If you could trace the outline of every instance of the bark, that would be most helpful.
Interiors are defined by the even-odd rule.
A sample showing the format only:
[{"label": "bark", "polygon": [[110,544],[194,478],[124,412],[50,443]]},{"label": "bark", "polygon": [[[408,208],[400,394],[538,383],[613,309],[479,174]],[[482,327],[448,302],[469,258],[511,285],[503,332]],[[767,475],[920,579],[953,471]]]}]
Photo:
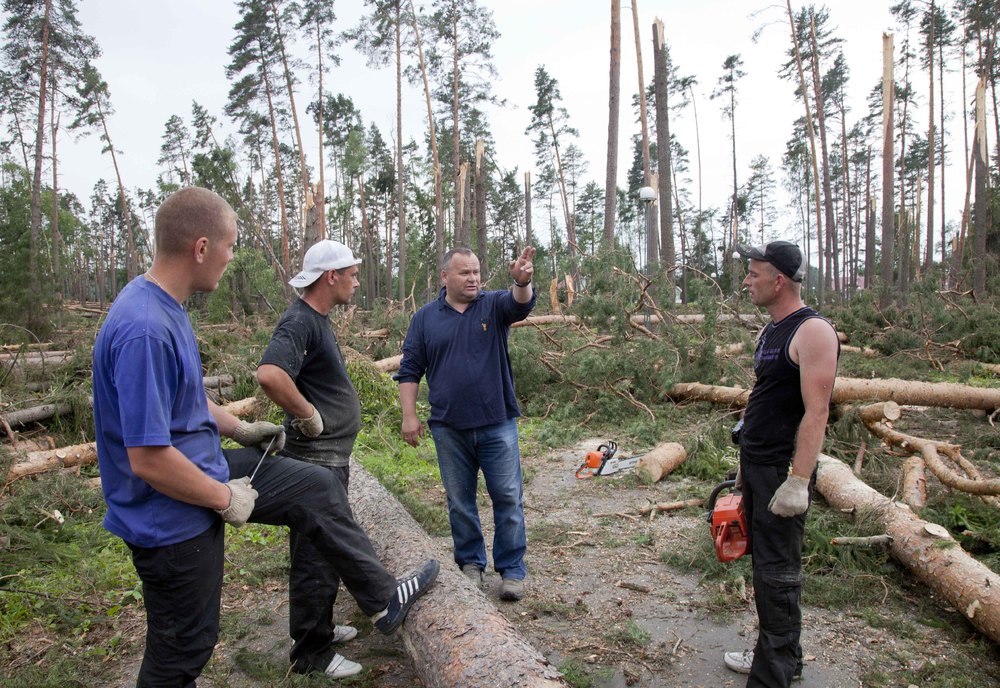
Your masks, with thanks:
[{"label": "bark", "polygon": [[973,291],[977,301],[984,302],[986,295],[986,268],[989,257],[986,252],[989,211],[989,192],[987,191],[988,157],[986,129],[985,100],[986,76],[980,78],[976,91],[976,122],[974,146],[975,150],[975,206],[973,270]]},{"label": "bark", "polygon": [[894,503],[856,478],[847,466],[832,457],[820,454],[817,488],[830,505],[842,511],[861,512],[875,517],[893,541],[890,547],[892,556],[909,568],[914,575],[963,614],[973,626],[996,642],[1000,642],[1000,576],[972,557],[946,535],[947,547],[941,547],[941,538],[931,536],[925,528],[928,524],[903,505]]},{"label": "bark", "polygon": [[478,139],[476,143],[475,156],[475,172],[474,195],[475,220],[477,236],[477,247],[480,255],[481,275],[489,275],[489,259],[487,228],[486,196],[485,143],[483,139]]},{"label": "bark", "polygon": [[606,165],[605,204],[604,210],[603,243],[607,250],[614,248],[617,192],[617,163],[620,107],[619,103],[620,93],[620,55],[621,49],[620,4],[619,0],[611,0],[610,60],[609,93],[608,103],[609,113],[608,136]]},{"label": "bark", "polygon": [[912,508],[916,514],[926,506],[927,497],[925,463],[921,457],[913,456],[905,461],[902,468],[903,480],[901,496],[904,502]]},{"label": "bark", "polygon": [[31,192],[30,229],[30,243],[29,264],[31,287],[36,294],[40,293],[41,286],[39,282],[38,259],[41,250],[42,228],[41,205],[41,194],[46,96],[51,8],[51,0],[45,0],[45,9],[42,30],[42,39],[39,84],[38,107],[33,176]]},{"label": "bark", "polygon": [[668,68],[663,23],[658,20],[653,24],[655,109],[658,164],[657,184],[660,207],[659,217],[660,247],[660,261],[665,274],[668,303],[673,303],[675,299],[674,289],[675,281],[674,268],[676,261],[673,233],[673,222],[671,158],[669,121],[668,82]]},{"label": "bark", "polygon": [[[786,5],[791,31],[791,38],[795,55],[800,88],[805,109],[805,119],[810,145],[811,158],[813,170],[814,192],[814,203],[816,216],[817,250],[819,258],[817,265],[818,270],[817,301],[823,304],[824,296],[824,287],[822,225],[822,215],[820,203],[821,196],[820,189],[820,178],[814,128],[813,123],[801,54],[799,47],[793,13],[791,7],[790,0],[786,0]],[[806,255],[808,264],[809,251]],[[806,281],[808,289],[808,279]]]},{"label": "bark", "polygon": [[398,370],[402,359],[402,354],[379,360],[374,362],[375,368],[384,373],[389,373]]},{"label": "bark", "polygon": [[656,446],[641,458],[635,470],[643,477],[653,482],[657,482],[670,473],[686,460],[687,454],[682,444],[672,442],[666,442]]},{"label": "bark", "polygon": [[432,108],[431,95],[418,21],[412,0],[410,0],[410,15],[414,31],[423,86],[428,119],[428,126],[434,173],[435,201],[435,245],[437,260],[437,268],[442,265],[445,253],[442,174],[436,135],[435,121]]},{"label": "bark", "polygon": [[[285,49],[284,40],[279,13],[275,1],[271,0],[270,5],[274,22],[278,48],[282,64],[293,122],[294,131],[300,165],[301,185],[298,195],[300,199],[305,199],[310,193],[310,186],[301,133],[294,97],[294,90],[291,73]],[[300,243],[300,259],[308,247],[316,242],[307,240]],[[304,206],[299,215],[299,222],[304,224],[306,210]],[[303,201],[303,206],[307,205]]]},{"label": "bark", "polygon": [[936,142],[934,100],[935,96],[934,85],[935,20],[936,14],[935,1],[931,0],[929,9],[928,62],[928,103],[929,113],[928,136],[928,155],[927,178],[928,183],[927,200],[927,229],[923,268],[925,272],[931,270],[933,257],[934,202],[936,155]]},{"label": "bark", "polygon": [[[828,281],[832,274],[834,291],[839,296],[840,288],[839,268],[837,254],[837,241],[835,235],[835,224],[830,172],[825,114],[825,104],[822,97],[821,80],[819,69],[819,49],[815,32],[815,19],[810,19],[810,38],[812,46],[812,67],[815,108],[820,137],[821,170],[824,199],[826,250],[825,255],[820,255],[820,261],[823,265],[822,273]],[[818,235],[817,242],[820,251],[824,253],[824,243]],[[819,303],[823,302],[824,285],[819,292]]]},{"label": "bark", "polygon": [[[398,296],[400,303],[406,300],[406,272],[407,250],[405,192],[404,184],[405,178],[405,170],[403,162],[402,99],[402,69],[401,4],[400,0],[396,0],[394,5],[395,15],[396,86],[397,133],[396,140],[397,187],[398,257]],[[391,257],[386,263],[391,266]]]},{"label": "bark", "polygon": [[73,351],[63,350],[65,351],[30,352],[22,353],[0,354],[0,366],[5,366],[11,362],[26,366],[36,366],[46,364],[51,364],[64,363],[73,355]]},{"label": "bark", "polygon": [[653,511],[660,512],[665,512],[683,509],[689,507],[702,506],[705,500],[701,498],[692,498],[692,499],[670,502],[662,502],[648,505],[640,509],[639,513],[645,515]]},{"label": "bark", "polygon": [[[558,671],[518,633],[516,629],[455,567],[445,564],[430,592],[414,605],[399,632],[423,684],[429,688],[450,688],[454,686],[489,686],[551,688],[565,685]],[[350,497],[355,518],[369,536],[383,564],[398,575],[415,567],[428,556],[450,561],[450,555],[440,550],[396,499],[358,463],[351,462],[352,486]]]},{"label": "bark", "polygon": [[882,232],[880,274],[880,307],[887,307],[890,301],[893,282],[894,250],[895,235],[893,182],[894,176],[894,143],[893,120],[894,90],[893,77],[893,35],[883,33],[883,71],[882,94],[883,116],[882,187]]},{"label": "bark", "polygon": [[268,106],[272,137],[272,149],[275,160],[275,173],[278,195],[278,203],[280,212],[281,226],[282,268],[286,275],[291,274],[290,249],[288,231],[288,221],[285,203],[285,195],[279,143],[277,131],[277,117],[274,106],[266,56],[266,52],[263,45],[259,45],[261,75],[265,88],[266,99]]},{"label": "bark", "polygon": [[533,245],[533,241],[531,223],[531,187],[530,172],[525,172],[524,182],[525,194],[525,245],[529,246]]},{"label": "bark", "polygon": [[5,480],[7,484],[21,478],[59,468],[90,465],[96,463],[97,459],[96,441],[52,450],[29,452],[24,460],[13,464],[8,472]]},{"label": "bark", "polygon": [[[838,377],[835,382],[831,403],[836,404],[873,400],[892,401],[905,404],[953,408],[991,410],[1000,407],[1000,388],[981,388],[952,383],[939,383],[917,382],[891,378],[883,379],[863,379]],[[736,387],[724,387],[692,383],[677,383],[667,391],[668,396],[679,398],[737,405],[745,405],[750,390]]]}]

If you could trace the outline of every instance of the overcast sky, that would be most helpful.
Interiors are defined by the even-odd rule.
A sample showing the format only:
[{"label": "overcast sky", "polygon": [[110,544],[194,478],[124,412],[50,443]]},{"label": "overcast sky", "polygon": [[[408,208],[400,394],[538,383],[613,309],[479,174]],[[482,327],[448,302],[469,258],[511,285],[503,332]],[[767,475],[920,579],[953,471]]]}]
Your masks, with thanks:
[{"label": "overcast sky", "polygon": [[[193,99],[221,118],[229,87],[224,71],[237,14],[234,4],[221,0],[170,0],[164,3],[129,0],[79,0],[79,15],[85,31],[95,36],[104,53],[97,64],[110,87],[115,113],[110,126],[127,186],[153,189],[158,172],[156,163],[166,120],[175,113],[189,122]],[[740,54],[746,76],[740,81],[736,115],[737,161],[740,184],[746,180],[750,161],[759,153],[768,157],[780,183],[780,161],[794,120],[802,114],[802,105],[793,99],[793,85],[776,77],[788,46],[788,26],[784,6],[735,0],[639,0],[645,82],[652,80],[652,21],[662,18],[672,56],[681,73],[697,76],[695,92],[701,138],[703,206],[724,206],[732,184],[729,130],[718,101],[709,100],[727,55]],[[492,10],[501,37],[493,47],[499,76],[494,89],[509,105],[488,112],[497,147],[494,157],[503,168],[533,169],[531,142],[523,132],[531,119],[527,106],[534,102],[533,73],[540,64],[556,79],[589,167],[586,176],[604,186],[607,114],[610,3],[597,0],[483,0]],[[837,0],[831,12],[836,34],[846,40],[843,47],[850,69],[850,121],[866,112],[865,97],[881,76],[882,32],[894,28],[885,0]],[[368,123],[375,123],[388,141],[395,138],[394,70],[372,70],[348,46],[339,50],[343,61],[325,81],[325,88],[351,96]],[[632,155],[631,137],[637,130],[630,103],[638,84],[630,4],[622,3],[621,127],[619,185],[623,186]],[[63,184],[86,200],[98,177],[113,179],[110,157],[100,155],[96,140],[60,144]],[[409,87],[404,95],[404,138],[422,140],[427,117],[421,91]],[[671,130],[691,153],[691,178],[697,180],[695,127],[690,109],[671,122]],[[948,221],[956,221],[961,210],[961,164],[949,167]],[[334,4],[342,29],[355,25],[363,9],[361,0],[341,1]],[[791,235],[794,218],[781,199],[778,234]],[[312,97],[311,81],[303,74],[297,101],[301,109]],[[951,124],[952,150],[962,150],[959,119]],[[960,82],[953,78],[950,102],[957,106]],[[316,167],[316,149],[307,150],[307,162]],[[751,34],[763,26],[761,38],[754,44]],[[913,78],[923,95],[925,77]],[[919,119],[926,111],[926,103],[916,112]]]}]

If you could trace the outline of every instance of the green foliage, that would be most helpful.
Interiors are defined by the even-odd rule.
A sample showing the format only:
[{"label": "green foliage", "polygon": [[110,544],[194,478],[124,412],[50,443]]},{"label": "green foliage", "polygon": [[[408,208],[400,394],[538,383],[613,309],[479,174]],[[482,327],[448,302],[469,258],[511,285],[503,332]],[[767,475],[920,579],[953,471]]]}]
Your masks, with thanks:
[{"label": "green foliage", "polygon": [[[51,287],[50,265],[44,247],[39,247],[40,256],[31,261],[31,224],[30,219],[31,197],[30,182],[25,169],[9,164],[4,167],[4,175],[9,177],[8,183],[0,188],[0,292],[5,296],[0,301],[0,323],[17,323],[17,332],[4,332],[5,337],[13,335],[11,340],[4,339],[4,343],[13,343],[46,340],[50,334],[52,326],[47,317],[45,296]],[[30,267],[33,262],[35,267],[34,275]],[[45,289],[33,288],[45,285]]]},{"label": "green foliage", "polygon": [[619,644],[633,650],[642,648],[648,645],[651,637],[649,632],[642,628],[634,620],[630,619],[625,623],[614,627],[605,634],[605,639],[611,642]]},{"label": "green foliage", "polygon": [[401,416],[398,399],[398,384],[392,380],[390,376],[377,370],[370,362],[359,357],[354,359],[349,358],[346,362],[347,371],[358,394],[362,412],[362,425],[368,425],[383,416],[391,417],[394,413]]},{"label": "green foliage", "polygon": [[1000,362],[1000,313],[992,301],[977,303],[952,294],[938,292],[941,276],[935,271],[914,284],[904,304],[894,303],[883,309],[878,308],[877,295],[870,291],[859,291],[846,306],[825,309],[825,313],[831,318],[839,330],[850,333],[851,345],[872,347],[886,356],[895,356],[906,351],[921,353],[925,351],[936,357],[946,356],[956,349],[965,357],[986,362]]},{"label": "green foliage", "polygon": [[282,285],[264,256],[258,249],[240,248],[235,251],[234,259],[227,269],[217,289],[207,295],[205,313],[208,321],[218,323],[230,321],[238,317],[277,310],[282,310],[286,300],[282,289]]},{"label": "green foliage", "polygon": [[565,681],[574,688],[591,688],[597,682],[603,682],[609,680],[615,671],[610,667],[599,667],[594,670],[589,670],[581,660],[574,658],[568,658],[559,664],[557,668],[563,675]]}]

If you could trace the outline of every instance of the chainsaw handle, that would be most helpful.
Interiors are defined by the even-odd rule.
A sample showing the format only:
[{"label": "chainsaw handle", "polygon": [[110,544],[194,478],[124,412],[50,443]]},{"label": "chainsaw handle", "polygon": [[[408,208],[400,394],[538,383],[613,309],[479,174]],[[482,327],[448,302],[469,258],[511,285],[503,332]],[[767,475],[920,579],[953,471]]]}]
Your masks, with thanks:
[{"label": "chainsaw handle", "polygon": [[710,523],[712,522],[712,516],[719,493],[725,489],[733,489],[735,486],[735,480],[728,480],[722,482],[713,489],[708,499],[708,511],[706,517],[706,521]]}]

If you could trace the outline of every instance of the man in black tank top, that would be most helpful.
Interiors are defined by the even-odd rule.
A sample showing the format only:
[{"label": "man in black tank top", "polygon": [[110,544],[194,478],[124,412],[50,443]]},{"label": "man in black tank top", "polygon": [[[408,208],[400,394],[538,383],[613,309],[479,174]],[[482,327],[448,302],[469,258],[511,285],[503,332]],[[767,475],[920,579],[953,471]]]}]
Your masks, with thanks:
[{"label": "man in black tank top", "polygon": [[759,336],[754,359],[756,381],[748,400],[740,441],[740,467],[739,476],[749,528],[755,598],[759,624],[758,640],[752,651],[725,653],[725,663],[731,670],[749,674],[747,687],[787,688],[802,672],[800,591],[802,582],[801,555],[805,518],[815,481],[815,470],[824,437],[840,346],[832,324],[802,302],[801,282],[806,270],[799,246],[781,240],[755,247],[738,246],[739,254],[750,259],[748,274],[744,282],[752,303],[767,310],[771,319]]}]

